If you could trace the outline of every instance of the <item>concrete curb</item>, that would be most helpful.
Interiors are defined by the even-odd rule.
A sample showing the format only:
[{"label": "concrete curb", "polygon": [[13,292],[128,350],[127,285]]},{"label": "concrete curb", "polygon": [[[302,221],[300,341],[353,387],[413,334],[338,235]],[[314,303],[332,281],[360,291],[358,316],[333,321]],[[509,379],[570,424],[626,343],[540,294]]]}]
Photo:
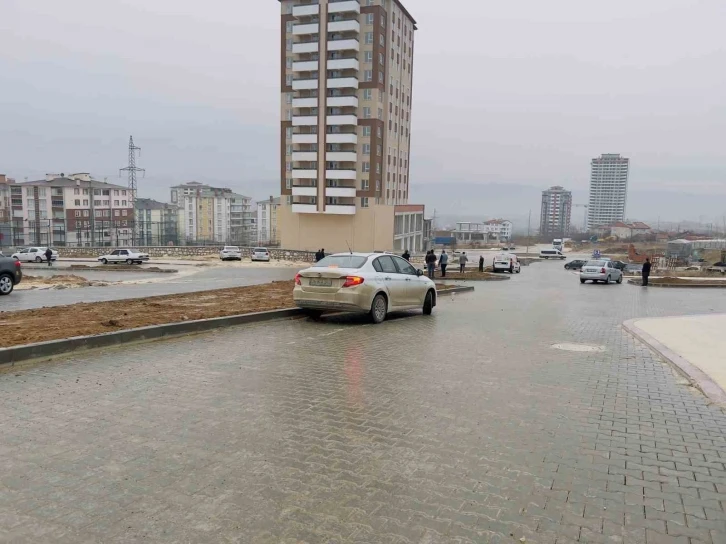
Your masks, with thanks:
[{"label": "concrete curb", "polygon": [[443,290],[437,290],[437,295],[443,295],[452,293],[456,293],[471,292],[475,291],[475,286],[453,286],[452,288],[448,288]]},{"label": "concrete curb", "polygon": [[186,334],[202,332],[220,328],[301,316],[305,313],[299,308],[286,309],[175,323],[151,326],[117,331],[91,336],[83,336],[4,348],[0,349],[0,368],[14,365],[19,362],[35,359],[47,358],[76,351],[108,347],[131,342],[145,341]]},{"label": "concrete curb", "polygon": [[[722,288],[726,288],[726,283],[719,280],[714,280],[713,285],[705,284],[696,284],[692,285],[682,284],[663,284],[651,283],[646,287],[663,288],[668,288],[705,289]],[[627,280],[629,284],[640,286],[642,285],[642,280]]]},{"label": "concrete curb", "polygon": [[676,353],[668,348],[652,336],[636,326],[635,322],[645,318],[636,318],[624,322],[623,327],[626,331],[649,347],[658,354],[688,380],[692,385],[698,389],[713,402],[722,406],[726,406],[726,392],[704,372]]}]

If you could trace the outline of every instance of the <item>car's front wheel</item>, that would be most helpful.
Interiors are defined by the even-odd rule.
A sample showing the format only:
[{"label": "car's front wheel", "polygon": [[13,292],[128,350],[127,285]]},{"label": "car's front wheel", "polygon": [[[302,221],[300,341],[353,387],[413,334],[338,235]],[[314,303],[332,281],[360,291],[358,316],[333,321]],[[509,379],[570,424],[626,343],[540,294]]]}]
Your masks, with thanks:
[{"label": "car's front wheel", "polygon": [[580,282],[581,284],[585,284],[586,280],[584,279],[580,279]]},{"label": "car's front wheel", "polygon": [[133,263],[135,262],[131,259],[127,259],[126,262],[126,264],[131,265],[135,264]]},{"label": "car's front wheel", "polygon": [[37,263],[41,263],[43,259],[39,256],[36,256],[35,261]]},{"label": "car's front wheel", "polygon": [[617,284],[622,284],[623,280],[623,276],[621,275],[616,281]]},{"label": "car's front wheel", "polygon": [[100,260],[103,265],[107,265],[108,264],[108,260],[106,258],[104,258]]},{"label": "car's front wheel", "polygon": [[432,291],[429,290],[426,295],[423,306],[423,315],[431,315],[433,310],[434,305],[433,304],[434,300]]},{"label": "car's front wheel", "polygon": [[385,296],[381,292],[374,297],[372,302],[370,314],[372,320],[374,324],[379,324],[385,321],[387,313],[387,300]]},{"label": "car's front wheel", "polygon": [[13,277],[9,274],[2,274],[0,277],[0,296],[8,295],[13,292],[14,286],[14,282]]}]

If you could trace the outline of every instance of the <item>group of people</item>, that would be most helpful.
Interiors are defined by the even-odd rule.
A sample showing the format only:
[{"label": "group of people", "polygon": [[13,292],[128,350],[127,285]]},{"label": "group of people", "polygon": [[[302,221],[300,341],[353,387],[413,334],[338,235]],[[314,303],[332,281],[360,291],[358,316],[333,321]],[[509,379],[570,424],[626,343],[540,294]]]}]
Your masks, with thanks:
[{"label": "group of people", "polygon": [[[448,265],[449,256],[444,249],[438,258],[433,249],[426,252],[425,261],[428,276],[430,279],[434,279],[437,262],[441,272],[441,277],[446,277],[446,272]],[[469,259],[464,251],[458,258],[459,270],[460,273],[464,273],[466,265]],[[483,271],[484,258],[480,256],[479,265],[479,272]],[[402,255],[403,259],[410,260],[411,256],[407,249]]]},{"label": "group of people", "polygon": [[319,249],[321,250],[316,251],[315,256],[315,261],[318,262],[325,258],[325,250],[323,249]]}]

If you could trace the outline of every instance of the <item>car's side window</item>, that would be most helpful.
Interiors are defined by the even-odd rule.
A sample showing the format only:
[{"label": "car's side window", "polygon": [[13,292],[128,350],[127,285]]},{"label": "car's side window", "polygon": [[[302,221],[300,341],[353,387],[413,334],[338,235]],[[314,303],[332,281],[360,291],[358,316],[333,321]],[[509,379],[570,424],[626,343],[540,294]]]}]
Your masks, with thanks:
[{"label": "car's side window", "polygon": [[119,255],[126,255],[129,253],[125,250],[121,250],[119,253]]},{"label": "car's side window", "polygon": [[399,271],[399,273],[403,274],[412,275],[417,275],[416,270],[410,263],[399,257],[392,257]]},{"label": "car's side window", "polygon": [[374,269],[378,272],[382,272],[382,268],[379,262],[378,263],[378,259],[374,260],[373,263],[372,262]]},{"label": "car's side window", "polygon": [[389,256],[382,256],[377,259],[377,262],[381,265],[382,272],[387,273],[399,273],[393,261],[393,259]]},{"label": "car's side window", "polygon": [[110,255],[112,255],[113,256],[118,255],[118,250],[113,250],[115,251],[112,251]]}]

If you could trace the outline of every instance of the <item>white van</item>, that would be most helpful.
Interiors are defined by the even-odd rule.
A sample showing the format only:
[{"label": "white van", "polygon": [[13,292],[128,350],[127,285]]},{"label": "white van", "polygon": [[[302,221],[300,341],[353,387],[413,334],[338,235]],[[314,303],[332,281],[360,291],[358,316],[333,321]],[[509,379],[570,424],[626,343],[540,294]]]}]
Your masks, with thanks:
[{"label": "white van", "polygon": [[493,272],[508,271],[511,273],[521,273],[521,265],[516,255],[509,253],[499,253],[494,257],[493,264]]},{"label": "white van", "polygon": [[542,249],[540,252],[540,258],[543,259],[566,259],[566,256],[558,249],[553,248],[551,249]]}]

